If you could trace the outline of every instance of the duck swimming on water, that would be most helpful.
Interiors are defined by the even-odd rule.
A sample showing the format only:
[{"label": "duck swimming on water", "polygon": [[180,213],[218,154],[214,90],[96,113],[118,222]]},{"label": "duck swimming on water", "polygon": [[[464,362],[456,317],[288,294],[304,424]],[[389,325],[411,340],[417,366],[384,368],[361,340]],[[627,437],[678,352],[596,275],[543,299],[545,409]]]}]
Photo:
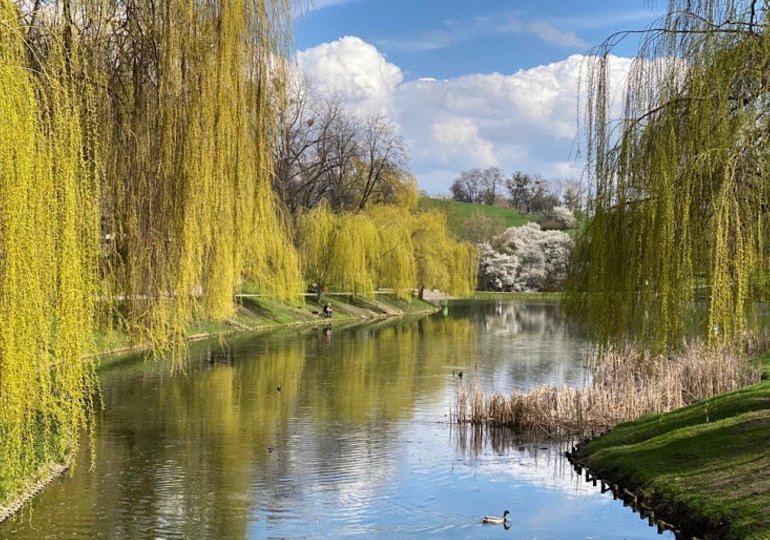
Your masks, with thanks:
[{"label": "duck swimming on water", "polygon": [[505,524],[508,520],[507,516],[511,513],[506,509],[504,512],[502,517],[492,516],[484,516],[481,523],[490,524]]}]

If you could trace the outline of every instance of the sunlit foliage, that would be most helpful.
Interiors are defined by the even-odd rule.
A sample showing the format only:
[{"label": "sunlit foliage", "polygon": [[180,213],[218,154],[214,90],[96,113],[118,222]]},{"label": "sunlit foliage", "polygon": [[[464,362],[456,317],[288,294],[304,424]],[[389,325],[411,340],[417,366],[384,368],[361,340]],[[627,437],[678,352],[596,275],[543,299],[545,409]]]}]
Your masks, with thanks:
[{"label": "sunlit foliage", "polygon": [[437,211],[416,212],[412,217],[412,235],[417,273],[417,286],[420,291],[426,288],[437,288],[454,295],[467,295],[475,289],[478,266],[478,253],[471,244],[455,242],[448,229],[445,214]]},{"label": "sunlit foliage", "polygon": [[[210,0],[194,3],[181,0],[116,0],[29,2],[0,1],[0,464],[0,502],[49,464],[73,453],[79,431],[87,424],[97,386],[92,368],[85,358],[92,349],[95,328],[111,325],[156,348],[180,343],[194,319],[222,320],[234,313],[233,297],[245,279],[261,293],[287,300],[301,292],[300,257],[294,246],[291,220],[284,215],[273,191],[273,136],[289,43],[290,3],[286,0]],[[307,277],[366,296],[379,287],[390,287],[406,298],[411,287],[435,286],[465,292],[473,287],[475,251],[449,237],[443,216],[411,213],[417,196],[414,183],[403,167],[401,141],[392,125],[380,118],[363,123],[368,158],[355,163],[354,186],[359,211],[332,214],[324,205],[299,219]],[[399,209],[373,208],[384,201],[400,203]]]},{"label": "sunlit foliage", "polygon": [[96,258],[98,239],[96,157],[88,151],[96,136],[91,123],[92,97],[72,75],[80,59],[76,48],[66,49],[63,33],[52,34],[46,45],[46,57],[39,60],[40,78],[28,70],[28,57],[15,6],[7,0],[0,0],[0,183],[0,502],[38,473],[39,463],[62,459],[74,445],[92,407],[93,367],[82,357],[90,347],[95,298]]},{"label": "sunlit foliage", "polygon": [[323,203],[317,208],[302,214],[299,219],[297,234],[306,278],[321,289],[333,289],[371,296],[376,288],[393,288],[401,298],[409,298],[412,289],[439,288],[453,294],[467,294],[475,288],[478,254],[472,245],[456,241],[447,230],[445,214],[438,212],[415,212],[395,206],[376,206],[358,213],[344,212],[335,214]]},{"label": "sunlit foliage", "polygon": [[697,288],[708,297],[708,320],[704,327],[712,343],[726,342],[743,330],[745,309],[749,300],[768,297],[768,218],[770,154],[768,99],[770,95],[770,15],[767,4],[752,1],[670,0],[667,15],[646,34],[629,77],[622,123],[613,123],[610,117],[611,99],[608,75],[609,51],[621,36],[612,36],[590,66],[586,110],[589,155],[596,181],[591,223],[578,242],[572,301],[575,306],[584,307],[608,332],[617,333],[636,326],[656,342],[672,344],[682,335],[684,316]]},{"label": "sunlit foliage", "polygon": [[281,67],[288,45],[289,4],[282,0],[215,0],[196,4],[180,1],[117,0],[17,3],[0,0],[0,464],[0,502],[42,471],[42,466],[72,454],[80,429],[86,425],[96,384],[87,356],[98,321],[118,324],[142,342],[159,346],[180,340],[192,318],[224,319],[233,311],[233,295],[245,277],[263,292],[286,299],[300,292],[299,260],[272,190],[269,127],[273,115],[270,76]]},{"label": "sunlit foliage", "polygon": [[279,217],[270,182],[272,159],[267,134],[271,116],[270,72],[281,66],[278,55],[285,49],[284,20],[286,6],[281,1],[218,0],[198,5],[178,0],[166,0],[163,10],[131,9],[127,24],[142,30],[125,34],[124,39],[104,42],[108,57],[127,57],[129,66],[108,65],[109,89],[115,96],[102,96],[109,105],[103,116],[107,129],[106,155],[107,233],[114,238],[108,258],[111,274],[115,279],[113,294],[126,299],[125,319],[131,329],[157,342],[181,337],[193,315],[221,321],[233,312],[232,296],[245,276],[266,292],[287,298],[299,291],[299,265],[283,220]]},{"label": "sunlit foliage", "polygon": [[379,236],[374,223],[363,214],[344,213],[334,214],[325,203],[317,208],[300,216],[298,227],[298,235],[304,268],[304,275],[322,290],[331,287],[338,290],[349,291],[369,297],[374,292],[375,282],[373,262],[379,247]]}]

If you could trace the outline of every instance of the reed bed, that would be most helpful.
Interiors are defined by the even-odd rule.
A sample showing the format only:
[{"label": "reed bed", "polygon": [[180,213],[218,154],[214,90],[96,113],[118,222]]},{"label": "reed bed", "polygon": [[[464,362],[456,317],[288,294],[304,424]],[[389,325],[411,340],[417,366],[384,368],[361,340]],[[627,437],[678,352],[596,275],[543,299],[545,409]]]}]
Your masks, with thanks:
[{"label": "reed bed", "polygon": [[459,389],[452,417],[457,423],[466,424],[509,427],[519,430],[540,431],[551,437],[581,437],[592,436],[605,431],[620,423],[649,413],[666,412],[715,395],[759,382],[761,378],[761,369],[747,360],[746,355],[733,349],[710,349],[701,344],[693,344],[682,352],[670,355],[655,355],[631,346],[614,347],[595,353],[588,361],[588,382],[583,388],[542,386],[527,392],[514,391],[510,395],[496,394],[487,395],[474,385],[470,390],[463,384]]}]

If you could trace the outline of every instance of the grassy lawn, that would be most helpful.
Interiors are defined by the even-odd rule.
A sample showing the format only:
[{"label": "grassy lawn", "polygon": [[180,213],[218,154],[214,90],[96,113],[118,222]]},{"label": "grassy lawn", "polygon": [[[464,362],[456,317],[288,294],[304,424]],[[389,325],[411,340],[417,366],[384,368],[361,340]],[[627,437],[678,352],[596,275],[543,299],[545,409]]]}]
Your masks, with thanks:
[{"label": "grassy lawn", "polygon": [[[640,494],[662,517],[681,527],[689,534],[704,538],[747,539],[770,539],[770,380],[759,384],[712,398],[666,414],[650,415],[619,426],[581,448],[578,459],[601,478],[617,483]],[[767,376],[770,372],[770,354],[757,359],[763,364]]]},{"label": "grassy lawn", "polygon": [[481,214],[493,217],[502,217],[505,221],[507,227],[521,226],[538,218],[538,215],[526,215],[521,213],[517,210],[510,208],[474,204],[455,201],[450,201],[449,209],[465,220],[477,214]]},{"label": "grassy lawn", "polygon": [[451,200],[439,199],[426,197],[421,199],[420,203],[422,207],[441,209],[447,213],[450,224],[463,222],[474,215],[481,214],[493,217],[501,217],[505,222],[506,227],[520,226],[529,222],[537,220],[540,216],[536,214],[528,215],[523,214],[517,210],[510,208],[499,207],[460,202]]},{"label": "grassy lawn", "polygon": [[[196,321],[187,329],[186,336],[195,337],[210,335],[221,335],[252,330],[264,330],[285,325],[296,325],[333,322],[356,321],[387,316],[396,316],[435,311],[437,306],[415,298],[409,303],[388,294],[378,294],[373,300],[359,296],[331,294],[321,296],[320,302],[316,302],[315,296],[298,297],[296,301],[290,304],[259,296],[248,296],[240,297],[240,304],[234,314],[225,322]],[[142,348],[141,344],[132,342],[128,335],[118,330],[109,330],[96,336],[96,354],[101,355],[137,348]],[[321,316],[323,305],[328,302],[332,305],[334,318],[330,321]]]}]

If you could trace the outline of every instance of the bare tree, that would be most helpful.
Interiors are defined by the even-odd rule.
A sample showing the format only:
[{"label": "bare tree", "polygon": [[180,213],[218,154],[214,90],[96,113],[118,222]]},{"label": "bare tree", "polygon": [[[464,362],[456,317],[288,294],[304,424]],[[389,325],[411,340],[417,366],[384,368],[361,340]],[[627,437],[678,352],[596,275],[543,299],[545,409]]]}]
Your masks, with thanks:
[{"label": "bare tree", "polygon": [[506,187],[509,193],[511,206],[525,213],[530,213],[531,209],[532,199],[534,195],[534,188],[535,180],[531,175],[518,171],[513,173],[511,177],[506,182]]},{"label": "bare tree", "polygon": [[289,96],[284,107],[279,110],[279,136],[274,155],[275,187],[282,200],[292,213],[303,207],[312,207],[328,194],[331,188],[329,180],[352,151],[353,130],[348,127],[349,121],[345,114],[341,98],[335,95],[323,96],[316,92],[310,83],[304,78],[295,81],[289,91]]},{"label": "bare tree", "polygon": [[459,201],[480,204],[493,205],[498,194],[498,187],[503,185],[503,174],[501,169],[497,167],[489,167],[483,170],[478,168],[470,169],[462,172],[455,178],[450,188],[452,194],[452,198]]},{"label": "bare tree", "polygon": [[482,172],[484,189],[483,196],[483,203],[489,205],[494,205],[498,195],[498,187],[503,187],[503,171],[498,167],[489,167]]},{"label": "bare tree", "polygon": [[[333,209],[340,210],[350,207],[355,199],[353,194],[355,186],[356,167],[361,150],[359,138],[360,128],[360,121],[356,118],[343,113],[330,127],[325,144],[329,145],[330,157],[330,168],[326,179],[326,197]],[[316,204],[305,206],[310,208]]]},{"label": "bare tree", "polygon": [[379,115],[361,119],[345,110],[344,99],[336,94],[325,95],[316,91],[306,79],[297,79],[289,89],[289,98],[279,112],[278,125],[278,144],[274,152],[275,189],[288,209],[295,214],[300,208],[312,208],[325,198],[334,210],[363,208],[372,200],[388,200],[393,197],[395,184],[411,181],[406,168],[407,158],[405,144],[391,120]]},{"label": "bare tree", "polygon": [[582,214],[585,200],[583,187],[579,181],[572,179],[565,182],[564,188],[562,192],[562,204],[570,210],[576,215]]},{"label": "bare tree", "polygon": [[404,171],[407,158],[404,139],[397,132],[395,126],[391,120],[381,114],[366,118],[362,123],[361,138],[361,175],[358,197],[358,208],[363,209],[374,194],[382,194],[387,184],[386,180],[390,174],[398,176]]},{"label": "bare tree", "polygon": [[450,187],[453,199],[459,201],[477,204],[481,204],[483,200],[485,188],[482,170],[474,167],[473,169],[462,171],[453,181]]}]

